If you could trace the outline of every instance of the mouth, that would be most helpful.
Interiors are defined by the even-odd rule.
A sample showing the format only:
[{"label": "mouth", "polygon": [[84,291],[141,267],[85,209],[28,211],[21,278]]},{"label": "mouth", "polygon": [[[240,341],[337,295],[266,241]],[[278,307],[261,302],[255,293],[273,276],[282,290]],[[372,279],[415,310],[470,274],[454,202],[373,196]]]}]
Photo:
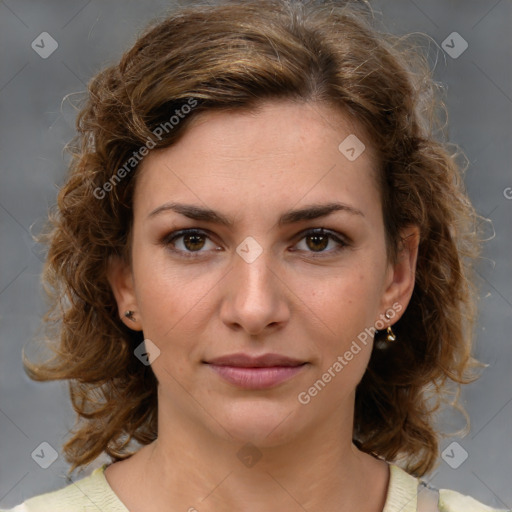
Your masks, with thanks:
[{"label": "mouth", "polygon": [[266,354],[261,356],[255,357],[244,354],[232,354],[203,362],[209,366],[212,370],[224,380],[237,387],[245,389],[268,389],[276,386],[290,379],[302,371],[309,363],[277,354]]}]

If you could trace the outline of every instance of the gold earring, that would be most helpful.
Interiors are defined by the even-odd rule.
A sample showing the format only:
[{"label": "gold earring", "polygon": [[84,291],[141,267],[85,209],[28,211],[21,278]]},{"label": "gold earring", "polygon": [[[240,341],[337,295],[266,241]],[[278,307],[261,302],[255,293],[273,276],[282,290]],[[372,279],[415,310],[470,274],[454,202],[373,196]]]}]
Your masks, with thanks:
[{"label": "gold earring", "polygon": [[390,325],[387,328],[387,341],[390,342],[395,342],[396,340],[396,336],[393,331]]},{"label": "gold earring", "polygon": [[130,310],[129,310],[124,313],[124,315],[125,317],[132,321],[135,321],[134,315],[134,311]]}]

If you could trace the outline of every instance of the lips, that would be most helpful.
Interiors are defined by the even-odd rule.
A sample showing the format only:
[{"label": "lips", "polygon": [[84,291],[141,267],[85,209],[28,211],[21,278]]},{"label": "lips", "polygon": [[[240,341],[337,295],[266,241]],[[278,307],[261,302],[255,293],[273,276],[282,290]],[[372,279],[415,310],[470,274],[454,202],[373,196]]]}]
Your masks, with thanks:
[{"label": "lips", "polygon": [[219,366],[227,366],[249,368],[287,367],[295,367],[306,363],[305,362],[278,354],[266,354],[256,357],[241,353],[223,356],[206,362],[209,364],[213,364]]},{"label": "lips", "polygon": [[275,387],[293,377],[302,371],[307,364],[306,362],[291,358],[278,354],[267,354],[256,357],[245,354],[232,354],[225,356],[219,357],[206,362],[212,370],[224,380],[230,384],[240,388],[253,390],[264,389]]}]

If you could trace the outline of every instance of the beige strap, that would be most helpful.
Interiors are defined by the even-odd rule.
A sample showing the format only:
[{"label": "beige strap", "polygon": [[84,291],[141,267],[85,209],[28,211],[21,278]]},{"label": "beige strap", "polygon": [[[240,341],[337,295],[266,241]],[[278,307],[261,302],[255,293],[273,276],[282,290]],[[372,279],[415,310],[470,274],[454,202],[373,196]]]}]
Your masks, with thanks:
[{"label": "beige strap", "polygon": [[418,487],[417,512],[439,512],[438,504],[439,502],[439,492],[436,488],[429,487],[421,481]]}]

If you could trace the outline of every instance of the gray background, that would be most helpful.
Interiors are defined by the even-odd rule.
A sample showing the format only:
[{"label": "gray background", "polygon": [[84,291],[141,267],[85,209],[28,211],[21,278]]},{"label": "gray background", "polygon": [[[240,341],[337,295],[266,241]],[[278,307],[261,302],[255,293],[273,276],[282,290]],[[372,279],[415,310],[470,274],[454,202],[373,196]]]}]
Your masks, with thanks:
[{"label": "gray background", "polygon": [[[66,167],[62,150],[73,134],[75,110],[63,98],[68,94],[84,90],[87,80],[105,65],[117,60],[148,21],[173,4],[160,0],[141,1],[99,0],[48,1],[0,0],[0,101],[1,105],[0,176],[0,507],[10,507],[33,495],[65,486],[66,464],[61,454],[47,470],[39,467],[30,455],[44,441],[58,450],[74,419],[64,383],[34,383],[23,373],[20,357],[21,347],[35,337],[45,308],[40,285],[43,254],[30,235],[31,225],[36,233],[62,182]],[[512,175],[510,171],[512,139],[512,40],[512,1],[381,0],[370,2],[382,15],[388,30],[398,33],[424,32],[440,45],[455,30],[470,44],[467,50],[454,60],[440,48],[435,77],[446,84],[450,121],[449,138],[463,148],[471,163],[466,176],[467,189],[479,213],[492,220],[493,228],[486,225],[490,239],[479,267],[481,298],[476,350],[477,358],[489,364],[480,380],[463,388],[462,401],[471,417],[471,432],[468,436],[443,439],[441,452],[456,440],[454,451],[447,450],[453,466],[466,451],[469,457],[455,470],[444,459],[428,478],[435,487],[456,489],[488,504],[503,508],[512,508],[512,379],[511,320],[512,300],[510,271],[512,204]],[[49,32],[58,43],[58,49],[44,60],[30,46],[40,33]],[[445,420],[453,431],[462,426],[461,416],[455,413]],[[88,470],[108,460],[99,458]]]}]

